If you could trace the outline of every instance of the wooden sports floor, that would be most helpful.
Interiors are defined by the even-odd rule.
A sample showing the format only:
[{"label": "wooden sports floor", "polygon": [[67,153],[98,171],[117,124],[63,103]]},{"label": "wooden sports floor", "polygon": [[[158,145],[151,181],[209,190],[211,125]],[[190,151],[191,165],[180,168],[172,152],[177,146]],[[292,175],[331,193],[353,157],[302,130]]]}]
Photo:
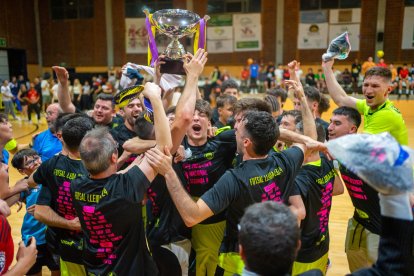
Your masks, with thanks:
[{"label": "wooden sports floor", "polygon": [[[344,250],[345,235],[347,226],[347,222],[353,213],[353,207],[345,188],[345,194],[333,198],[332,208],[329,225],[331,241],[329,255],[331,262],[331,267],[327,275],[334,276],[344,275],[349,272],[346,256]],[[38,125],[21,122],[13,121],[14,137],[21,143],[29,143],[33,134],[44,130],[48,127],[43,116]],[[403,114],[408,129],[409,137],[409,146],[414,148],[414,100],[402,100],[398,101],[390,97]],[[11,224],[16,253],[18,243],[21,239],[20,230],[23,217],[25,213],[24,207],[19,213],[16,212],[17,208],[14,206],[12,209],[12,214],[8,219]],[[10,180],[11,187],[18,179],[22,177],[14,168],[9,166]],[[331,107],[329,111],[323,115],[323,119],[329,121],[332,111],[336,106],[331,100]],[[292,104],[289,99],[284,109],[288,110],[292,108]],[[44,268],[43,275],[50,275],[49,271]],[[360,132],[363,130],[361,126]]]}]

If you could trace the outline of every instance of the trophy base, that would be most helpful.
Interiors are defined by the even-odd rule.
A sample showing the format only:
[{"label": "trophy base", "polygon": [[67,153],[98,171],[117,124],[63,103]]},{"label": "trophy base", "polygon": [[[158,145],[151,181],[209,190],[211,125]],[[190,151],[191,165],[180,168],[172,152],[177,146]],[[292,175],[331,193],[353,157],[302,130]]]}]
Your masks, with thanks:
[{"label": "trophy base", "polygon": [[186,73],[183,67],[184,63],[182,59],[180,59],[176,60],[176,59],[165,58],[161,60],[165,62],[165,64],[161,64],[160,68],[160,72],[163,73],[173,74],[182,75],[186,75]]}]

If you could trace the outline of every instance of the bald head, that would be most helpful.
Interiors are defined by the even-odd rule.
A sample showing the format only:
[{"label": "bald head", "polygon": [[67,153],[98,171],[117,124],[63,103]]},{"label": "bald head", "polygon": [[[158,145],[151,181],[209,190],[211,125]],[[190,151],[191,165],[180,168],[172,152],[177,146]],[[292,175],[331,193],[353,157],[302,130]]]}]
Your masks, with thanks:
[{"label": "bald head", "polygon": [[53,103],[48,106],[46,110],[46,120],[48,124],[49,129],[54,133],[55,131],[54,127],[56,119],[61,112],[61,109],[58,103]]}]

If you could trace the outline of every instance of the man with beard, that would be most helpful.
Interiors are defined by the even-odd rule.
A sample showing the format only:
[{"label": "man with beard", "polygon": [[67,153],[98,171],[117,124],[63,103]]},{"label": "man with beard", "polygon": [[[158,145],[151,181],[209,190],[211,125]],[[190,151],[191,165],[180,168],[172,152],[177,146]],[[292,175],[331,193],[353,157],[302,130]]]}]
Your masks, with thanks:
[{"label": "man with beard", "polygon": [[55,128],[55,122],[57,118],[60,113],[59,104],[53,103],[47,107],[46,112],[46,120],[48,125],[48,129],[40,133],[34,137],[33,142],[33,146],[32,144],[33,149],[37,151],[43,162],[47,160],[62,150],[62,144],[56,135]]},{"label": "man with beard", "polygon": [[137,97],[136,97],[128,101],[125,106],[120,107],[123,112],[124,116],[124,123],[110,130],[110,132],[114,139],[118,144],[118,153],[120,157],[118,161],[118,168],[122,169],[127,167],[132,161],[137,156],[131,156],[128,154],[125,159],[122,152],[124,152],[123,145],[125,141],[130,139],[136,136],[134,129],[135,120],[142,111],[142,107],[141,100]]},{"label": "man with beard", "polygon": [[348,96],[336,79],[332,69],[335,60],[330,60],[321,64],[326,78],[327,87],[331,97],[338,106],[345,106],[357,109],[359,113],[364,116],[364,132],[373,134],[377,134],[383,132],[389,132],[401,145],[408,145],[408,132],[402,115],[399,111],[388,98],[389,93],[392,91],[391,80],[392,75],[389,69],[381,67],[373,67],[366,71],[363,83],[362,91],[365,98],[364,100]]},{"label": "man with beard", "polygon": [[[100,94],[98,96],[93,109],[90,116],[92,117],[97,125],[107,126],[111,129],[116,127],[120,124],[114,120],[115,112],[115,106],[114,99],[112,95]],[[56,74],[58,81],[58,99],[59,105],[63,112],[72,113],[77,111],[71,100],[69,90],[69,74],[65,68],[57,66],[52,67]]]},{"label": "man with beard", "polygon": [[[213,216],[221,213],[227,209],[225,235],[220,251],[221,255],[220,265],[225,271],[226,275],[237,273],[241,274],[243,264],[238,253],[237,230],[237,225],[244,212],[244,209],[255,202],[268,201],[276,201],[288,204],[294,196],[300,199],[300,195],[292,196],[294,178],[303,161],[306,146],[298,144],[280,153],[268,154],[278,138],[279,134],[278,128],[270,113],[261,111],[247,111],[240,115],[236,114],[236,121],[235,130],[236,134],[237,150],[243,157],[243,161],[239,166],[224,173],[211,189],[207,191],[195,202],[186,192],[168,161],[170,160],[168,150],[160,162],[165,162],[167,169],[159,169],[159,173],[164,175],[171,196],[179,212],[187,226],[193,226]],[[152,149],[146,153],[151,162],[157,163],[156,157],[159,153],[152,153],[157,149]],[[291,208],[302,220],[303,216],[296,207]],[[323,149],[323,145],[318,142],[316,148]]]}]

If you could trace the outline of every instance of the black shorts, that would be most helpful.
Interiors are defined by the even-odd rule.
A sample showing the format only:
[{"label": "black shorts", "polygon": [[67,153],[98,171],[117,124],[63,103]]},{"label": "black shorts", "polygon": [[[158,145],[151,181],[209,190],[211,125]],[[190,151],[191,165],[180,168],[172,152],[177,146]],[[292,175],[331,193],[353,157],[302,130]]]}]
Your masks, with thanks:
[{"label": "black shorts", "polygon": [[43,245],[37,245],[37,250],[38,250],[36,262],[30,269],[27,273],[27,275],[31,275],[36,274],[42,271],[42,266],[47,266],[51,271],[55,271],[60,270],[59,263],[60,256],[53,254],[52,253],[48,248],[46,244],[41,244]]}]

